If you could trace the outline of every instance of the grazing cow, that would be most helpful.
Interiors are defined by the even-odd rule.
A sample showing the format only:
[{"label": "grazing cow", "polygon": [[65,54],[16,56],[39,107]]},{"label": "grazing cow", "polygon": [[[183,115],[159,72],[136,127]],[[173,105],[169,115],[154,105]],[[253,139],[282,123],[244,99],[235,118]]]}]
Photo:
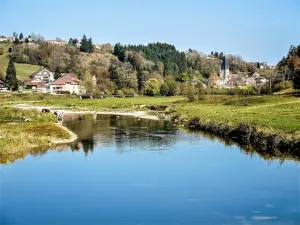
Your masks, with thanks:
[{"label": "grazing cow", "polygon": [[54,115],[56,116],[56,121],[58,124],[62,124],[63,122],[63,112],[58,111],[54,111]]},{"label": "grazing cow", "polygon": [[42,108],[42,113],[50,113],[50,109],[48,109],[44,108],[43,110]]},{"label": "grazing cow", "polygon": [[30,122],[30,120],[28,118],[24,117],[23,118],[24,122]]}]

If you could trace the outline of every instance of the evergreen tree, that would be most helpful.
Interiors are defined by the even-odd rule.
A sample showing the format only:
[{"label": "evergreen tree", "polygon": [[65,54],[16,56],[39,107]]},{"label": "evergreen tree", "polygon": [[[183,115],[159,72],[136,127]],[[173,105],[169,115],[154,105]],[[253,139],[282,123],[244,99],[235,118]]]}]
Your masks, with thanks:
[{"label": "evergreen tree", "polygon": [[58,65],[55,70],[54,79],[56,80],[60,78],[61,76],[61,75]]},{"label": "evergreen tree", "polygon": [[123,46],[119,43],[115,44],[114,48],[114,52],[113,54],[118,57],[120,61],[124,61],[125,59],[125,50]]},{"label": "evergreen tree", "polygon": [[68,42],[69,45],[73,45],[73,39],[71,37]]},{"label": "evergreen tree", "polygon": [[91,53],[95,50],[94,49],[93,43],[91,38],[89,38],[88,41],[88,52]]},{"label": "evergreen tree", "polygon": [[180,55],[179,60],[179,64],[178,62],[179,66],[179,74],[185,73],[187,70],[187,61],[186,56],[184,52],[181,52]]},{"label": "evergreen tree", "polygon": [[17,36],[14,41],[14,44],[19,44],[20,42]]},{"label": "evergreen tree", "polygon": [[300,88],[300,70],[297,70],[294,75],[293,83],[294,89],[295,89],[299,90]]},{"label": "evergreen tree", "polygon": [[83,35],[83,37],[81,41],[80,51],[83,52],[87,52],[85,53],[89,52],[89,45],[86,35]]},{"label": "evergreen tree", "polygon": [[222,61],[224,54],[222,51],[219,55],[219,59],[221,59]]},{"label": "evergreen tree", "polygon": [[19,38],[19,40],[23,39],[23,35],[24,34],[20,33]]},{"label": "evergreen tree", "polygon": [[6,78],[5,82],[7,86],[8,89],[11,90],[15,91],[18,90],[18,82],[16,76],[16,71],[13,60],[11,59],[10,59],[6,72]]},{"label": "evergreen tree", "polygon": [[29,43],[29,39],[27,37],[25,40],[25,43]]}]

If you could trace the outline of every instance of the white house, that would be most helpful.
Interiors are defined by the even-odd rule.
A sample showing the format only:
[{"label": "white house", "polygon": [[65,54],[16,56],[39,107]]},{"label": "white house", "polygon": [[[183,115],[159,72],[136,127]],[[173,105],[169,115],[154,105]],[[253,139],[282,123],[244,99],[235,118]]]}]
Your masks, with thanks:
[{"label": "white house", "polygon": [[8,41],[8,40],[5,36],[1,35],[0,38],[0,42]]},{"label": "white house", "polygon": [[71,94],[76,93],[74,94],[79,94],[79,87],[80,81],[76,78],[74,74],[67,74],[62,77],[56,80],[50,84],[50,92],[53,93],[67,92]]},{"label": "white house", "polygon": [[33,79],[43,81],[44,84],[46,84],[50,83],[54,81],[54,73],[45,68],[41,67],[40,69],[36,71],[32,74],[29,76]]}]

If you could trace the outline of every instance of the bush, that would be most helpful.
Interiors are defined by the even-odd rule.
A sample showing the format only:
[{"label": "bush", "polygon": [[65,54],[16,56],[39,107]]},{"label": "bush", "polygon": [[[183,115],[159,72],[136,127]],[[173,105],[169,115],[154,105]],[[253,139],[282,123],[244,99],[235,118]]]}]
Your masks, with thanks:
[{"label": "bush", "polygon": [[189,101],[196,101],[197,100],[197,96],[196,95],[197,91],[195,87],[191,86],[190,87],[187,93],[188,102]]},{"label": "bush", "polygon": [[4,50],[1,46],[0,48],[0,55],[3,55],[4,54]]},{"label": "bush", "polygon": [[105,96],[106,95],[107,95],[111,96],[112,94],[112,92],[110,90],[106,89],[104,91]]},{"label": "bush", "polygon": [[70,92],[68,91],[58,91],[55,93],[60,94],[70,94]]},{"label": "bush", "polygon": [[124,97],[124,92],[121,90],[117,90],[116,95],[121,96],[119,97]]},{"label": "bush", "polygon": [[190,86],[188,83],[182,83],[180,87],[181,91],[181,95],[186,96],[188,93]]},{"label": "bush", "polygon": [[293,83],[290,81],[283,81],[285,82],[281,82],[274,85],[273,91],[276,92],[277,92],[291,88],[293,88]]},{"label": "bush", "polygon": [[159,84],[158,80],[154,78],[150,78],[145,84],[144,90],[144,94],[149,96],[153,96],[158,94],[160,90],[159,88]]},{"label": "bush", "polygon": [[170,80],[166,81],[166,82],[169,87],[168,97],[169,96],[175,96],[179,94],[180,92],[180,88],[178,84],[177,82],[176,84],[176,82],[172,80]]},{"label": "bush", "polygon": [[122,88],[121,90],[124,94],[125,95],[134,95],[135,94],[135,90],[131,88],[132,89]]},{"label": "bush", "polygon": [[161,95],[166,96],[169,94],[169,87],[167,83],[168,82],[166,82],[162,84],[160,91]]}]

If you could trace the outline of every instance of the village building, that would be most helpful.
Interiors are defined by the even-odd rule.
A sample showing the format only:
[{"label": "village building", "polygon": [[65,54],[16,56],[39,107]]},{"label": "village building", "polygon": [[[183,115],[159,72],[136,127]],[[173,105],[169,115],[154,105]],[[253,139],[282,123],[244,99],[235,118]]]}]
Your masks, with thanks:
[{"label": "village building", "polygon": [[2,89],[6,87],[5,82],[1,80],[0,81],[0,89]]},{"label": "village building", "polygon": [[74,74],[67,74],[62,77],[56,80],[50,84],[50,92],[53,93],[66,93],[75,94],[79,94],[79,86],[80,82],[79,79],[76,78]]},{"label": "village building", "polygon": [[256,78],[260,77],[259,73],[255,72],[252,74],[252,77]]},{"label": "village building", "polygon": [[0,42],[4,42],[8,41],[7,37],[6,37],[2,35],[0,37]]},{"label": "village building", "polygon": [[47,89],[43,81],[42,81],[38,79],[32,79],[26,82],[25,83],[26,90],[27,89],[35,90],[39,92],[46,93],[47,91]]},{"label": "village building", "polygon": [[213,87],[221,87],[222,85],[222,81],[221,77],[216,75],[212,75],[211,77],[210,75],[208,82],[208,86]]},{"label": "village building", "polygon": [[50,83],[54,81],[54,73],[47,69],[43,67],[41,67],[41,68],[30,75],[30,78],[33,79],[42,81],[45,85],[46,84]]},{"label": "village building", "polygon": [[63,46],[69,44],[67,42],[60,40],[47,40],[47,42],[54,45]]},{"label": "village building", "polygon": [[249,78],[246,78],[246,80],[245,84],[248,86],[255,86],[256,85],[256,81],[255,78],[251,77],[247,77]]}]

